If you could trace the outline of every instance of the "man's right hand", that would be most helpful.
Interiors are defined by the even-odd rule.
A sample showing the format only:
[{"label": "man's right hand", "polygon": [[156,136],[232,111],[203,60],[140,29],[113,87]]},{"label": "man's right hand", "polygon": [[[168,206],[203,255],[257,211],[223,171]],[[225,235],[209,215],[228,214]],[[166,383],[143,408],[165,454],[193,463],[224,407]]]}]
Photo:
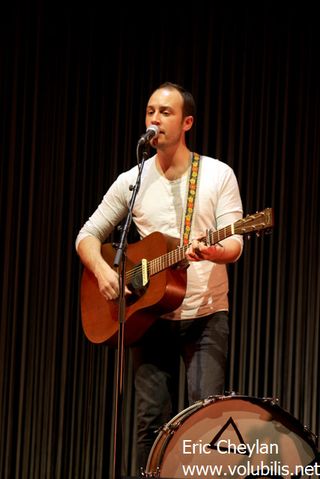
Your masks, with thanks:
[{"label": "man's right hand", "polygon": [[100,293],[108,300],[116,300],[119,296],[119,277],[116,271],[115,271],[103,260],[95,269],[94,273],[98,283]]},{"label": "man's right hand", "polygon": [[[111,268],[101,255],[101,243],[96,237],[89,236],[80,241],[78,248],[78,253],[84,265],[93,273],[97,280],[100,293],[101,293],[106,300],[116,300],[119,296],[119,277],[117,272]],[[130,290],[126,286],[125,290],[125,294],[131,294]]]}]

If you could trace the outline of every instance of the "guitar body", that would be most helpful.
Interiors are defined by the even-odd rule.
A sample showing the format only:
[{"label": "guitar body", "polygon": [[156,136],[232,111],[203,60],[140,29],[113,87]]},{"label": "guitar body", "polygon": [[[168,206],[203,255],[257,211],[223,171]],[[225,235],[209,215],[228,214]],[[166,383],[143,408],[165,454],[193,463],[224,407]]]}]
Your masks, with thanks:
[{"label": "guitar body", "polygon": [[[180,306],[185,296],[187,275],[186,268],[168,267],[167,268],[149,277],[149,281],[144,292],[139,296],[127,296],[125,312],[124,341],[126,345],[133,344],[145,333],[158,316],[173,311]],[[83,272],[81,284],[81,313],[83,330],[87,338],[94,343],[106,343],[112,346],[117,346],[117,334],[119,329],[118,310],[118,301],[108,301],[100,293],[96,279],[86,267]],[[159,232],[155,232],[138,242],[128,245],[126,253],[126,271],[130,270],[136,265],[140,263],[142,258],[149,261],[166,254],[176,248],[179,240],[166,236]],[[108,264],[112,267],[116,251],[111,244],[103,244],[102,249],[102,254]]]}]

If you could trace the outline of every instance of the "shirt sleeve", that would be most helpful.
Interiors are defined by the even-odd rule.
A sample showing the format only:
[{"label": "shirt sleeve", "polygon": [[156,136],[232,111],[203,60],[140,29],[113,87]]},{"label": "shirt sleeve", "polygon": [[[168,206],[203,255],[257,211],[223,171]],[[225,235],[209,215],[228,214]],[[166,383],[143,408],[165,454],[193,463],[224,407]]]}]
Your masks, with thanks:
[{"label": "shirt sleeve", "polygon": [[128,212],[128,203],[129,183],[126,179],[125,174],[121,174],[111,186],[104,196],[98,207],[85,223],[78,233],[75,243],[76,250],[77,249],[80,241],[86,237],[91,236],[95,237],[103,243],[113,230],[116,225],[119,224]]},{"label": "shirt sleeve", "polygon": [[[238,183],[236,177],[231,167],[227,167],[224,172],[222,179],[221,177],[220,187],[216,212],[216,222],[218,230],[230,225],[234,223],[243,217],[243,210],[241,198]],[[232,238],[238,241],[241,245],[241,253],[243,246],[243,235],[233,235]]]}]

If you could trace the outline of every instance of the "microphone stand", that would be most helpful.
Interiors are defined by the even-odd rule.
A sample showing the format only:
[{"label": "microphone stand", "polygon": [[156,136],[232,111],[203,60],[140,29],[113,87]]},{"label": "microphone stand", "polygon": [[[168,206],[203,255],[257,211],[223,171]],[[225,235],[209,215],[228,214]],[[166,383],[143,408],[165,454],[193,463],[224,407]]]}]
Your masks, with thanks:
[{"label": "microphone stand", "polygon": [[[121,418],[122,414],[123,396],[124,362],[124,347],[125,325],[125,289],[126,283],[125,278],[126,260],[125,251],[127,247],[127,238],[132,221],[132,215],[134,203],[141,184],[141,176],[145,161],[149,155],[146,147],[146,143],[139,140],[136,151],[138,163],[138,174],[135,185],[130,185],[130,189],[132,193],[129,205],[129,210],[124,225],[122,229],[120,241],[118,245],[114,261],[114,267],[118,268],[119,276],[119,297],[118,320],[119,325],[117,347],[117,361],[116,380],[115,403],[113,442],[114,447],[113,454],[113,462],[112,479],[121,479],[121,463],[122,441],[122,434],[121,429],[122,423]],[[144,146],[140,153],[141,146]]]}]

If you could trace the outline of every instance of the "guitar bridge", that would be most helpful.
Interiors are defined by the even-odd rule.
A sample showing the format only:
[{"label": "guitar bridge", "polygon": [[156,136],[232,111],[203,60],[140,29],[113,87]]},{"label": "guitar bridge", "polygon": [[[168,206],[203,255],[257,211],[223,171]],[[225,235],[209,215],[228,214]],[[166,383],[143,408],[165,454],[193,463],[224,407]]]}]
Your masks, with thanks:
[{"label": "guitar bridge", "polygon": [[149,281],[148,266],[148,262],[146,259],[142,259],[140,263],[139,263],[133,268],[131,278],[128,286],[131,291],[135,295],[139,297],[143,295],[147,288]]},{"label": "guitar bridge", "polygon": [[142,286],[145,287],[148,283],[149,280],[148,275],[148,263],[146,259],[142,259],[141,261],[142,275]]}]

